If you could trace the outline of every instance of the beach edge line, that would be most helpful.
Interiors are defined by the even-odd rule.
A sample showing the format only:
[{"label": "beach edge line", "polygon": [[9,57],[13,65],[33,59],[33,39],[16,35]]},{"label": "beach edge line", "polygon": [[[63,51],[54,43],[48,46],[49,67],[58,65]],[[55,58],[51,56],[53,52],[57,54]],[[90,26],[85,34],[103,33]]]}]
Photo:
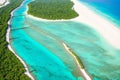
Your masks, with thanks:
[{"label": "beach edge line", "polygon": [[16,58],[20,59],[19,60],[23,65],[25,70],[26,70],[24,74],[28,76],[31,80],[35,80],[35,79],[32,74],[31,74],[27,65],[23,59],[18,55],[17,55],[10,44],[10,30],[11,32],[10,26],[11,20],[13,16],[14,11],[16,10],[21,6],[22,6],[25,0],[24,0],[20,6],[13,10],[10,14],[11,15],[10,20],[9,18],[7,25],[8,23],[8,28],[6,32],[6,40],[8,43],[8,48],[16,57]]}]

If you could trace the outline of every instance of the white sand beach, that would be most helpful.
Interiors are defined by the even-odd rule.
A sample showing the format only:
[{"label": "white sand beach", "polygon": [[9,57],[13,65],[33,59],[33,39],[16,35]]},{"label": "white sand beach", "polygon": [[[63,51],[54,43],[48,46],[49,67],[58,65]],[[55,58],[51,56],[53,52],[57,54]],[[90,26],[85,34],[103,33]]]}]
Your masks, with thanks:
[{"label": "white sand beach", "polygon": [[0,4],[2,4],[6,2],[6,0],[0,0]]},{"label": "white sand beach", "polygon": [[109,21],[96,13],[88,8],[88,7],[79,2],[77,1],[79,0],[70,0],[74,2],[74,6],[73,6],[75,11],[80,15],[78,17],[73,20],[78,21],[80,22],[88,25],[96,30],[104,37],[106,41],[114,47],[118,49],[120,49],[120,29],[118,28],[117,27],[117,26],[113,24]]},{"label": "white sand beach", "polygon": [[9,0],[0,0],[0,8],[9,4]]},{"label": "white sand beach", "polygon": [[[29,77],[30,77],[31,80],[35,80],[33,76],[31,74],[28,68],[28,67],[24,61],[25,60],[21,60],[23,59],[19,57],[12,48],[10,44],[10,35],[9,37],[10,33],[10,26],[8,26],[7,32],[6,35],[6,40],[9,44],[8,43],[8,48],[20,61],[23,65],[26,71],[25,74]],[[10,23],[10,19],[8,22],[8,25]]]}]

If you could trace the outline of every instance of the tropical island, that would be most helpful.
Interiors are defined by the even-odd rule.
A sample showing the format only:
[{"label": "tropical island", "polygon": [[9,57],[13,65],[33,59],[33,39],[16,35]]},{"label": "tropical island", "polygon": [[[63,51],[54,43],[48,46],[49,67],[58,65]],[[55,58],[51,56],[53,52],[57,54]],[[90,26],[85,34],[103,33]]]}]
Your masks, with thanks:
[{"label": "tropical island", "polygon": [[28,5],[29,7],[28,14],[30,14],[36,17],[42,18],[45,19],[50,19],[54,20],[59,19],[69,19],[77,17],[78,15],[74,10],[73,5],[75,4],[71,1],[69,0],[36,0],[32,2]]},{"label": "tropical island", "polygon": [[[0,7],[0,79],[3,80],[41,80],[85,80],[100,79],[104,80],[119,79],[119,73],[118,73],[120,65],[118,62],[120,60],[119,56],[120,48],[120,32],[119,28],[107,19],[101,15],[97,14],[94,10],[85,5],[80,1],[76,0],[33,0],[35,1],[29,0],[20,0],[16,2],[16,0],[10,0],[9,4],[5,5],[2,1],[2,7]],[[3,0],[8,2],[9,0]]]}]

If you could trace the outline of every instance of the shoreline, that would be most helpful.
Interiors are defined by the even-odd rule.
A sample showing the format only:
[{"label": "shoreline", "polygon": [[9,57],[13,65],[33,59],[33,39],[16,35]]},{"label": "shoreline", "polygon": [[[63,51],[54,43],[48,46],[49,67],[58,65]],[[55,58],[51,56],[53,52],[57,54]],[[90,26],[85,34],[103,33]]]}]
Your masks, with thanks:
[{"label": "shoreline", "polygon": [[[120,49],[120,41],[119,43],[120,39],[120,35],[119,37],[120,33],[120,30],[108,21],[95,13],[87,8],[87,7],[83,5],[79,2],[76,0],[70,0],[73,1],[74,5],[75,12],[76,11],[79,15],[79,16],[75,18],[66,20],[63,19],[59,20],[49,20],[35,17],[31,15],[27,14],[27,16],[32,17],[34,19],[40,20],[43,21],[74,21],[81,22],[88,25],[92,28],[98,31],[105,39],[106,40],[113,46],[118,49]],[[32,80],[34,80],[34,79],[29,70],[27,66],[23,60],[15,53],[10,44],[9,36],[10,34],[10,27],[9,25],[7,31],[6,36],[6,40],[9,44],[8,45],[9,50],[13,52],[15,55],[20,61],[24,66],[26,71],[25,74],[29,76]],[[80,68],[81,71],[84,76],[86,76],[86,80],[91,80],[88,75],[86,71],[85,70]],[[8,26],[10,23],[11,19],[13,15],[14,9],[11,13],[11,17],[9,22],[8,20]],[[65,47],[65,45],[67,44],[63,43],[64,47]],[[90,11],[90,15],[88,15],[88,13]],[[69,51],[67,48],[66,46],[66,50]],[[18,6],[15,10],[18,8],[19,8]],[[77,59],[76,62],[78,62]],[[94,19],[95,21],[92,20]],[[104,27],[107,26],[109,27]],[[87,12],[85,11],[89,11]],[[82,11],[82,15],[81,13]],[[83,15],[85,16],[82,16]],[[101,23],[102,22],[104,23]],[[104,28],[101,28],[102,27]]]},{"label": "shoreline", "polygon": [[80,71],[85,79],[86,80],[93,80],[91,78],[85,70],[83,67],[82,69],[82,67],[78,61],[75,55],[73,55],[73,53],[68,49],[70,49],[64,42],[62,43],[65,49],[69,54],[70,52],[70,55],[74,57],[75,61],[76,61],[78,66],[80,70]]},{"label": "shoreline", "polygon": [[10,32],[10,27],[7,29],[6,40],[8,43],[8,48],[19,60],[23,65],[26,71],[24,74],[26,74],[31,80],[35,80],[34,79],[31,74],[28,68],[28,67],[24,61],[25,60],[21,60],[23,59],[19,57],[15,52],[12,47],[11,47],[9,38]]},{"label": "shoreline", "polygon": [[88,25],[89,26],[94,29],[99,33],[100,33],[101,36],[111,45],[117,49],[120,49],[120,35],[119,37],[120,33],[120,29],[118,28],[117,27],[117,26],[113,24],[109,21],[100,15],[91,10],[86,6],[82,4],[82,3],[77,0],[71,0],[74,2],[74,6],[73,6],[75,11],[80,15],[78,17],[73,20],[80,22],[81,22]]},{"label": "shoreline", "polygon": [[6,0],[5,2],[1,4],[0,8],[1,8],[9,4],[10,3],[9,0]]},{"label": "shoreline", "polygon": [[[94,11],[90,9],[86,6],[82,4],[82,3],[77,0],[70,0],[74,3],[73,8],[79,15],[78,17],[72,19],[68,19],[64,20],[66,19],[54,20],[43,19],[41,18],[35,17],[31,15],[26,13],[26,17],[27,16],[36,20],[45,21],[49,21],[53,22],[60,21],[74,21],[79,22],[85,24],[94,29],[106,40],[109,44],[117,49],[120,49],[120,35],[119,37],[120,33],[120,29],[116,27],[118,26],[114,24],[105,18],[103,17],[99,14],[98,14]],[[27,11],[29,9],[28,5],[27,7]]]},{"label": "shoreline", "polygon": [[31,80],[35,80],[31,73],[30,72],[28,67],[22,58],[17,55],[10,44],[10,30],[11,32],[10,25],[13,14],[13,12],[21,6],[22,6],[24,1],[23,0],[22,4],[11,12],[11,16],[8,22],[8,28],[6,32],[6,40],[8,43],[8,48],[19,60],[23,65],[25,69],[25,73],[23,74],[26,74]]},{"label": "shoreline", "polygon": [[[85,5],[84,5],[80,2],[76,0],[70,0],[74,3],[73,8],[79,15],[78,17],[72,19],[68,19],[64,20],[66,19],[55,20],[41,19],[43,18],[36,17],[26,13],[26,17],[27,16],[31,18],[36,20],[53,22],[60,21],[74,21],[82,23],[87,25],[96,30],[100,35],[101,36],[105,39],[107,43],[108,43],[112,46],[117,49],[120,49],[120,31],[118,27],[117,29],[117,25],[113,24],[112,22],[107,19],[103,17],[101,16],[103,15],[98,14],[94,11],[89,8]],[[80,68],[80,69],[81,72],[86,80],[92,80],[85,70],[85,69]],[[64,48],[70,53],[70,52],[67,47],[65,43],[63,43]],[[80,67],[80,66],[75,56],[73,55],[72,55],[75,59],[75,60],[79,66]],[[30,7],[27,7],[27,11],[29,8]]]},{"label": "shoreline", "polygon": [[[26,11],[26,16],[36,20],[43,21],[53,22],[66,21],[73,21],[73,20],[77,18],[75,17],[76,18],[66,19],[57,19],[53,20],[49,19],[40,18],[27,13]],[[27,4],[27,12],[29,10],[29,6]],[[74,3],[72,0],[71,1]],[[77,12],[76,11],[76,13],[77,13]]]},{"label": "shoreline", "polygon": [[100,16],[104,18],[110,22],[111,23],[117,26],[120,26],[119,24],[120,24],[119,20],[118,22],[114,17],[111,17],[111,15],[107,15],[107,14],[102,12],[102,11],[97,10],[96,8],[91,5],[88,4],[81,1],[81,5],[82,4],[86,6],[90,8],[89,9],[95,13],[96,13]]}]

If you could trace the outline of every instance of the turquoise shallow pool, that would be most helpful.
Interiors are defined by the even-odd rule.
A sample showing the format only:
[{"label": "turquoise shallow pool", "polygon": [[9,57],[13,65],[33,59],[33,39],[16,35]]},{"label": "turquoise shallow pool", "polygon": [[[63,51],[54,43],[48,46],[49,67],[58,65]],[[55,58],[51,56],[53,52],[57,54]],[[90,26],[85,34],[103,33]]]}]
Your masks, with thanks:
[{"label": "turquoise shallow pool", "polygon": [[27,4],[32,1],[30,0],[25,0],[22,6],[15,10],[11,21],[11,36],[10,34],[11,40],[11,44],[16,53],[24,60],[29,67],[30,70],[37,80],[83,80],[79,71],[78,67],[75,62],[74,58],[65,50],[61,42],[65,42],[79,57],[82,61],[88,73],[92,76],[94,80],[119,80],[120,78],[120,62],[119,64],[120,58],[120,51],[115,49],[110,45],[93,29],[83,24],[76,22],[72,21],[54,22],[38,21],[28,17],[25,13],[27,9]]}]

